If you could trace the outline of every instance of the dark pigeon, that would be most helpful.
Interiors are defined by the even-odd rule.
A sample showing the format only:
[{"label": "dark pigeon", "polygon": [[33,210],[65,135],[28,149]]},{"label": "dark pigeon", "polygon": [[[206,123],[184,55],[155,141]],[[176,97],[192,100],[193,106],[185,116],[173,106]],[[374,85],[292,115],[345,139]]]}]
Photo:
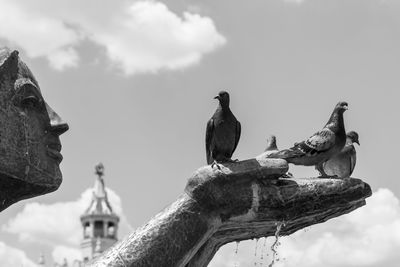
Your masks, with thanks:
[{"label": "dark pigeon", "polygon": [[339,178],[346,178],[351,176],[355,167],[356,161],[356,151],[353,143],[360,145],[358,133],[353,131],[347,133],[346,143],[342,151],[337,154],[327,161],[323,163],[323,169],[326,174],[334,176],[335,174]]},{"label": "dark pigeon", "polygon": [[316,169],[321,172],[321,177],[330,177],[323,171],[322,164],[333,156],[342,150],[346,142],[346,134],[344,124],[343,114],[347,109],[349,105],[345,102],[339,102],[335,107],[328,121],[322,130],[316,133],[304,141],[296,143],[292,148],[282,150],[268,156],[272,158],[280,158],[284,159],[290,163],[297,165],[312,166],[316,166]]},{"label": "dark pigeon", "polygon": [[213,165],[219,162],[232,162],[231,158],[238,144],[241,133],[241,124],[234,116],[229,107],[229,93],[222,91],[214,98],[219,100],[219,105],[215,112],[207,124],[206,133],[206,151],[207,163]]}]

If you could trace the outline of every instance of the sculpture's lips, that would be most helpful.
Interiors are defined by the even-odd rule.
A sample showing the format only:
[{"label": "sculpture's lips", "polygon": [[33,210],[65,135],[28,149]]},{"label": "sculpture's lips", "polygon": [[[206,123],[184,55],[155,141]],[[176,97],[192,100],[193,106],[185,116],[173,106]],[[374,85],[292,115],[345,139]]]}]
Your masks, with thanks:
[{"label": "sculpture's lips", "polygon": [[54,159],[59,163],[63,160],[63,157],[61,153],[60,152],[62,147],[60,143],[52,143],[47,145],[47,155]]}]

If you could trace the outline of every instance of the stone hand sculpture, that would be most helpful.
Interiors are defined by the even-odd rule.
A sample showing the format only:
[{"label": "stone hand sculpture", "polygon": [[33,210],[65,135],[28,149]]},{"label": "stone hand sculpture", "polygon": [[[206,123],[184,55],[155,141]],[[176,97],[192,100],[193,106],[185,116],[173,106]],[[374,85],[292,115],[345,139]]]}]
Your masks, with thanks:
[{"label": "stone hand sculpture", "polygon": [[358,179],[319,179],[315,178],[301,179],[277,179],[288,171],[288,164],[284,159],[269,159],[267,152],[255,158],[235,163],[220,164],[220,169],[207,166],[198,169],[188,181],[184,193],[171,205],[140,228],[105,252],[88,266],[101,266],[142,267],[155,266],[162,267],[207,266],[219,247],[229,242],[275,235],[277,222],[285,222],[285,226],[281,230],[281,234],[287,235],[303,228],[349,212],[365,204],[365,198],[371,195],[370,186]]},{"label": "stone hand sculpture", "polygon": [[6,48],[0,48],[0,170],[0,211],[20,200],[52,192],[60,186],[62,177],[59,167],[62,157],[59,136],[68,130],[68,124],[64,123],[54,110],[49,107],[43,98],[38,84],[32,73],[26,65],[19,57],[17,51],[11,51]]}]

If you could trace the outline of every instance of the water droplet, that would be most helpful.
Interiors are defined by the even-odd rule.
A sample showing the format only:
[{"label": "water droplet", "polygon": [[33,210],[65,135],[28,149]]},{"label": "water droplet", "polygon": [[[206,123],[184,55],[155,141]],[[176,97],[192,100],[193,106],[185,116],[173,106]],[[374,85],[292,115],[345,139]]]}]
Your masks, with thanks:
[{"label": "water droplet", "polygon": [[256,238],[256,242],[254,255],[256,258],[257,254],[258,244],[259,238]]},{"label": "water droplet", "polygon": [[254,266],[258,265],[257,264],[257,257],[256,259],[257,255],[258,245],[259,238],[256,238],[256,241],[254,255],[255,259],[254,260]]},{"label": "water droplet", "polygon": [[262,262],[264,258],[264,254],[266,250],[266,245],[267,239],[265,236],[264,239],[263,245],[261,250],[260,265],[262,265]]},{"label": "water droplet", "polygon": [[234,254],[234,267],[238,267],[239,266],[238,257],[238,253],[239,245],[240,241],[236,241],[236,246]]},{"label": "water droplet", "polygon": [[235,254],[239,253],[238,252],[238,249],[240,241],[236,241],[236,245]]}]

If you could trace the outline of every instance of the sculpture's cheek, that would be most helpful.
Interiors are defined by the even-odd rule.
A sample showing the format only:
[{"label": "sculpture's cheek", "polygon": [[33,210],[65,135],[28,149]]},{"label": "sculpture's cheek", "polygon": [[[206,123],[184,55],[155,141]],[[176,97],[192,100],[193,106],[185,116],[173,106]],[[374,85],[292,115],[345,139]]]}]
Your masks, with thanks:
[{"label": "sculpture's cheek", "polygon": [[[40,195],[54,191],[60,186],[62,179],[61,173],[59,167],[59,161],[49,156],[47,152],[48,133],[46,136],[46,118],[34,113],[24,112],[12,105],[7,106],[9,107],[0,109],[0,184],[15,184],[16,188],[10,188],[7,194],[0,193],[8,198],[2,201],[13,203],[26,198]],[[59,142],[57,136],[56,140]]]},{"label": "sculpture's cheek", "polygon": [[24,180],[26,175],[25,172],[25,168],[27,165],[26,151],[27,147],[26,142],[27,144],[25,121],[24,117],[13,105],[9,105],[1,108],[0,115],[0,125],[1,123],[0,132],[0,172],[18,179]]},{"label": "sculpture's cheek", "polygon": [[49,118],[46,111],[42,110],[41,112],[31,111],[26,112],[27,116],[24,125],[26,136],[25,157],[30,170],[25,170],[28,174],[27,178],[29,182],[44,185],[56,189],[61,183],[62,178],[59,166],[62,159],[61,152],[60,153],[61,147],[59,137],[49,131]]}]

